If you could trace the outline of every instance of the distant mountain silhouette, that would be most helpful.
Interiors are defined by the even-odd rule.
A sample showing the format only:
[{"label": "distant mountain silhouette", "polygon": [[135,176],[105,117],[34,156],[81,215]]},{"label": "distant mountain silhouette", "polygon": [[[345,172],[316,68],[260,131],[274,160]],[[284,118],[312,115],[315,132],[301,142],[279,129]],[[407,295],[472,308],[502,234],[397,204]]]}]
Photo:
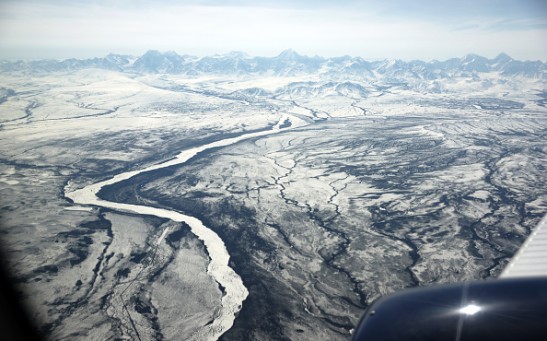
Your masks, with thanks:
[{"label": "distant mountain silhouette", "polygon": [[424,79],[438,79],[459,76],[470,76],[480,73],[497,72],[505,76],[518,76],[547,79],[546,63],[539,61],[517,61],[503,52],[492,60],[472,53],[461,58],[452,58],[445,61],[434,60],[429,62],[416,60],[412,61],[393,60],[367,61],[359,57],[346,56],[329,58],[316,56],[312,57],[301,55],[289,48],[274,57],[252,57],[236,51],[225,54],[201,57],[182,56],[173,51],[165,52],[150,50],[138,57],[115,54],[110,54],[103,58],[54,60],[20,61],[13,62],[0,61],[0,71],[33,71],[40,72],[67,71],[94,68],[126,72],[180,74],[196,75],[201,74],[269,74],[287,76],[307,74],[348,75],[365,78],[372,77],[377,74],[394,79],[400,79],[410,77]]}]

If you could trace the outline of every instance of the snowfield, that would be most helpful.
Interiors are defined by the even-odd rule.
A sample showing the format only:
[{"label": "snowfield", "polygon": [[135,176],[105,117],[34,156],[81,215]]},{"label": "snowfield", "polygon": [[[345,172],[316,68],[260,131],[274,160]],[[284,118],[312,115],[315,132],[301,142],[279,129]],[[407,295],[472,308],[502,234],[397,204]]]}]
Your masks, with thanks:
[{"label": "snowfield", "polygon": [[497,276],[547,210],[547,177],[544,168],[547,152],[546,80],[538,63],[511,75],[499,61],[485,61],[488,72],[470,71],[466,65],[451,70],[441,63],[366,62],[353,58],[341,62],[289,54],[270,59],[218,56],[216,62],[239,58],[233,69],[223,71],[197,57],[174,69],[159,53],[158,71],[135,61],[106,69],[95,64],[68,69],[62,63],[22,65],[0,64],[0,209],[2,228],[2,247],[9,259],[8,266],[38,326],[48,337],[61,340],[88,339],[251,339],[344,340],[349,336],[367,305],[379,296],[407,287]]}]

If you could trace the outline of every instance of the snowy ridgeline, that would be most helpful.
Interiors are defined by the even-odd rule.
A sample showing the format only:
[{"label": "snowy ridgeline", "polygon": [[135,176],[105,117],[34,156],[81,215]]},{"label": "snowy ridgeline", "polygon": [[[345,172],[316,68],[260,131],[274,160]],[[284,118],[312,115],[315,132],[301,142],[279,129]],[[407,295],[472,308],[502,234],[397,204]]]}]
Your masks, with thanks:
[{"label": "snowy ridgeline", "polygon": [[186,55],[180,55],[173,51],[163,53],[151,50],[140,56],[110,54],[103,58],[82,59],[19,61],[14,62],[0,61],[0,71],[28,71],[33,72],[70,71],[93,68],[128,72],[182,74],[191,75],[217,74],[234,75],[240,74],[281,75],[288,76],[318,74],[333,76],[342,74],[362,78],[368,78],[380,76],[401,80],[406,78],[441,79],[457,76],[467,76],[478,73],[498,72],[505,76],[522,76],[546,79],[546,63],[541,61],[518,61],[503,53],[492,59],[472,54],[459,58],[454,58],[443,61],[434,60],[426,62],[418,60],[409,61],[395,60],[382,60],[368,61],[360,57],[345,56],[329,58],[303,56],[289,49],[274,57],[252,57],[240,52],[232,52],[227,54],[201,57]]},{"label": "snowy ridgeline", "polygon": [[[222,335],[226,339],[346,339],[366,305],[379,295],[409,286],[497,276],[547,208],[547,178],[543,167],[547,152],[544,64],[517,62],[502,54],[492,61],[474,55],[445,62],[366,62],[358,58],[307,58],[288,50],[276,58],[253,58],[238,54],[201,58],[149,52],[138,58],[115,56],[85,61],[3,63],[0,84],[0,200],[4,246],[11,256],[11,269],[41,329],[54,339],[97,338],[186,339],[219,322],[226,290],[208,272],[211,255],[186,224],[161,217],[73,204],[65,194],[134,170],[153,169],[103,188],[98,196],[113,203],[153,207],[199,218],[222,239],[230,256],[229,266],[240,276],[249,293],[231,329]],[[217,146],[179,165],[160,169],[154,166],[175,158],[181,151],[206,145]],[[221,142],[244,135],[255,136],[227,146]],[[525,71],[513,65],[536,65]]]}]

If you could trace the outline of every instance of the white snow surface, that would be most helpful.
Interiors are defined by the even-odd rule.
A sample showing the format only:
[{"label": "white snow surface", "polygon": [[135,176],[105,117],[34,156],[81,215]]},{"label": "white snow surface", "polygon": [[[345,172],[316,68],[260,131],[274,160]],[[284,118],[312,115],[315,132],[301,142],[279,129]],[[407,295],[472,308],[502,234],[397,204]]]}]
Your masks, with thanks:
[{"label": "white snow surface", "polygon": [[[225,139],[183,151],[177,155],[174,159],[139,170],[130,171],[119,174],[110,179],[96,183],[74,191],[66,193],[66,197],[70,198],[77,205],[93,205],[136,214],[149,215],[172,220],[178,222],[183,222],[189,225],[193,234],[197,236],[204,244],[210,258],[210,262],[207,271],[210,276],[226,290],[215,319],[212,323],[195,332],[191,339],[198,340],[216,340],[224,333],[232,327],[236,316],[248,295],[248,291],[241,279],[229,265],[230,256],[223,241],[217,234],[202,223],[199,219],[176,211],[140,205],[126,204],[107,201],[97,197],[97,193],[104,187],[129,179],[139,174],[175,165],[183,164],[201,152],[214,148],[228,146],[247,139],[268,135],[281,131],[280,125],[288,119],[294,127],[302,125],[303,121],[288,115],[284,115],[276,126],[271,130],[256,132]],[[168,232],[167,228],[156,241],[160,244]],[[70,187],[69,183],[65,191]]]}]

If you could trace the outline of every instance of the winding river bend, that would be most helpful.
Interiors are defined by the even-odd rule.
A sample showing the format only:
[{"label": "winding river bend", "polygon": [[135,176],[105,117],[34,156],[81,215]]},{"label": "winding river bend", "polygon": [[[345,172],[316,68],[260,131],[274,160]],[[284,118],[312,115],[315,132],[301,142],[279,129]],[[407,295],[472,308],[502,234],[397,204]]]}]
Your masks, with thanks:
[{"label": "winding river bend", "polygon": [[[225,289],[221,302],[221,306],[214,321],[194,333],[193,338],[197,340],[216,340],[233,326],[236,315],[240,310],[244,301],[248,295],[248,291],[238,274],[228,265],[230,256],[222,239],[212,230],[207,227],[197,218],[172,210],[139,205],[126,204],[108,201],[99,198],[97,194],[102,188],[131,178],[139,174],[156,170],[171,166],[184,164],[198,154],[209,149],[227,146],[248,139],[272,134],[304,124],[304,122],[290,115],[284,115],[277,124],[270,130],[244,134],[239,136],[218,141],[201,146],[182,151],[173,159],[139,170],[130,171],[119,174],[110,179],[89,185],[83,188],[64,194],[76,204],[83,205],[90,205],[107,208],[134,214],[155,216],[170,219],[177,222],[183,222],[189,225],[193,234],[197,236],[203,243],[210,258],[210,262],[206,272],[221,286]],[[157,240],[158,244],[162,242],[168,232],[166,228]]]}]

